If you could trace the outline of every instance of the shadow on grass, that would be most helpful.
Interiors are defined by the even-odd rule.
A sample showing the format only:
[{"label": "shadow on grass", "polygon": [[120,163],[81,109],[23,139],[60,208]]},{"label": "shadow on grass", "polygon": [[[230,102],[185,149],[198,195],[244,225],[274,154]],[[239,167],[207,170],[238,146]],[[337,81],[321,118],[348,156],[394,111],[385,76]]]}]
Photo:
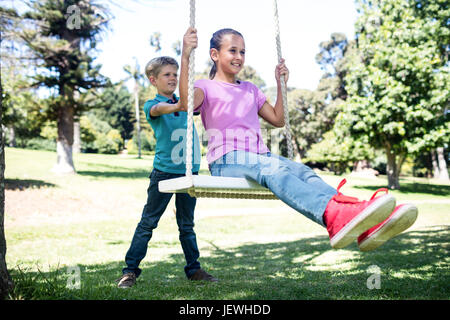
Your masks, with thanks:
[{"label": "shadow on grass", "polygon": [[[211,243],[213,247],[208,256],[200,257],[200,261],[204,269],[220,279],[219,283],[192,282],[187,280],[182,270],[185,262],[183,254],[174,254],[164,261],[151,261],[151,242],[146,259],[141,265],[143,272],[133,288],[126,290],[118,289],[114,280],[119,277],[124,266],[123,262],[109,262],[93,265],[79,265],[81,272],[80,289],[70,290],[66,288],[69,276],[64,268],[51,272],[21,272],[16,268],[10,271],[16,282],[15,298],[36,299],[111,299],[118,300],[127,299],[178,300],[182,299],[197,300],[207,299],[212,300],[256,299],[263,300],[346,299],[448,299],[450,278],[448,267],[449,237],[450,226],[438,226],[404,233],[372,252],[363,253],[354,245],[344,250],[331,250],[327,236],[314,236],[294,241],[260,244],[247,243],[233,248],[222,249]],[[380,277],[380,289],[368,290],[367,283],[373,266],[377,266],[381,272]]]},{"label": "shadow on grass", "polygon": [[[120,170],[114,171],[103,171],[85,170],[77,171],[77,173],[83,176],[88,176],[98,178],[115,178],[132,179],[145,178],[149,178],[152,169],[146,170],[142,170],[124,171],[124,168],[120,168]],[[208,170],[200,170],[200,174],[210,175]]]},{"label": "shadow on grass", "polygon": [[150,173],[148,170],[123,171],[88,171],[84,170],[86,171],[77,171],[78,174],[84,176],[88,176],[98,178],[114,178],[131,179],[144,178],[148,178]]},{"label": "shadow on grass", "polygon": [[[446,196],[450,196],[450,185],[437,185],[433,184],[415,183],[402,182],[400,186],[400,190],[395,190],[398,192],[407,194],[410,193],[418,193],[435,195]],[[353,186],[354,188],[375,191],[381,188],[386,188],[386,185],[381,185],[379,186]]]},{"label": "shadow on grass", "polygon": [[35,189],[52,187],[56,187],[56,185],[52,183],[50,183],[40,180],[24,179],[26,180],[18,179],[5,179],[5,189],[8,190],[14,190]]}]

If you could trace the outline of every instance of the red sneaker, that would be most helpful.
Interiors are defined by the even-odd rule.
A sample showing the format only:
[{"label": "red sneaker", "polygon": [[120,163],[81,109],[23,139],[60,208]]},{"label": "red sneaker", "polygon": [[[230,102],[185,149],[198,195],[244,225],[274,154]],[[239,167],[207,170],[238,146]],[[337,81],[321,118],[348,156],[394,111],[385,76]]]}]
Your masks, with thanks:
[{"label": "red sneaker", "polygon": [[343,179],[337,188],[338,194],[331,199],[328,204],[324,214],[324,219],[330,238],[330,243],[333,248],[341,248],[345,247],[358,238],[361,233],[386,219],[395,208],[395,198],[389,194],[375,197],[379,191],[387,191],[387,189],[379,189],[372,197],[369,201],[360,201],[356,198],[343,195],[339,190],[346,182],[346,179]]},{"label": "red sneaker", "polygon": [[396,236],[413,225],[413,224],[417,218],[418,212],[417,207],[411,204],[403,204],[396,207],[395,209],[387,219],[366,231],[358,237],[358,245],[361,251],[370,251],[375,249],[390,239]]}]

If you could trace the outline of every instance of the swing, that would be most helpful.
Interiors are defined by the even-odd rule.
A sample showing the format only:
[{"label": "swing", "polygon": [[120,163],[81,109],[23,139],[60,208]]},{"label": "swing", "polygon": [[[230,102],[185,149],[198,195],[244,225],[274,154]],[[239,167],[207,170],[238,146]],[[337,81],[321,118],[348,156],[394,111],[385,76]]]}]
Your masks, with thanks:
[{"label": "swing", "polygon": [[[186,176],[178,178],[160,181],[158,187],[160,192],[165,193],[187,193],[192,197],[223,198],[250,199],[278,199],[270,190],[258,184],[257,182],[250,179],[218,176],[196,175],[192,175],[193,123],[194,89],[194,69],[195,57],[193,49],[189,58],[188,108],[188,118],[186,140]],[[291,138],[288,109],[287,108],[287,97],[284,76],[282,76],[281,81],[282,96],[285,122],[285,131],[288,149],[288,158],[292,160],[293,152],[293,148]],[[276,41],[278,60],[281,61],[281,45],[279,31],[277,0],[274,0],[274,11],[276,34]],[[190,26],[195,28],[195,0],[190,0]]]}]

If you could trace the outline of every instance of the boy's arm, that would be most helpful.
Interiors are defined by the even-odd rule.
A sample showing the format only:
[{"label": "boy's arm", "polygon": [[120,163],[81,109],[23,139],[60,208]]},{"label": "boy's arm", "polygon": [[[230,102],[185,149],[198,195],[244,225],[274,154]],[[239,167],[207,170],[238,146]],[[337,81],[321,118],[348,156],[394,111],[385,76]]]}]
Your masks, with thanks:
[{"label": "boy's arm", "polygon": [[[197,33],[197,29],[189,27],[185,34],[183,38],[183,48],[182,52],[180,73],[179,84],[179,92],[180,98],[178,103],[180,106],[180,111],[187,111],[188,107],[188,101],[189,67],[189,57],[192,50],[197,47],[198,42]],[[204,97],[203,90],[196,88],[194,95],[194,109],[195,109],[202,104]]]},{"label": "boy's arm", "polygon": [[284,63],[284,59],[283,58],[277,66],[275,74],[277,83],[277,98],[274,108],[266,101],[260,109],[258,113],[262,118],[271,124],[276,127],[282,127],[285,125],[284,116],[283,99],[282,95],[281,82],[281,75],[283,75],[286,83],[288,79],[289,72]]},{"label": "boy's arm", "polygon": [[180,104],[178,103],[174,104],[170,104],[165,102],[161,102],[156,105],[152,106],[150,110],[150,114],[152,117],[156,117],[165,114],[174,113],[172,112],[182,111],[180,108]]}]

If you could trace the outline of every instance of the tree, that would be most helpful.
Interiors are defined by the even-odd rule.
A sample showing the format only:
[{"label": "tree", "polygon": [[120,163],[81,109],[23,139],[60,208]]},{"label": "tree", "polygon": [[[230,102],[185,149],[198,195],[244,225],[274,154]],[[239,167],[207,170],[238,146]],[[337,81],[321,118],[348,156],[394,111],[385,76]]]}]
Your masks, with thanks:
[{"label": "tree", "polygon": [[30,82],[26,76],[30,63],[30,56],[22,51],[23,44],[17,34],[21,27],[21,19],[15,10],[6,8],[0,7],[2,40],[1,60],[2,64],[1,68],[1,72],[3,91],[3,113],[2,111],[5,139],[5,143],[13,147],[19,146],[23,147],[25,139],[36,137],[40,132],[40,126],[43,120],[38,116],[39,104],[39,100],[36,96],[36,93],[29,90],[29,86]]},{"label": "tree", "polygon": [[444,153],[444,148],[442,147],[440,147],[436,150],[438,155],[439,175],[439,179],[445,181],[449,181],[449,176],[448,172],[445,158]]},{"label": "tree", "polygon": [[[313,145],[322,141],[324,134],[332,129],[341,104],[347,98],[347,94],[344,83],[344,78],[348,69],[348,57],[354,48],[354,41],[348,41],[345,35],[341,33],[332,33],[329,40],[321,42],[319,46],[319,52],[316,56],[316,61],[321,67],[324,73],[316,89],[314,90],[295,89],[288,92],[288,99],[290,116],[291,128],[297,151],[302,159],[306,157],[308,151]],[[320,148],[314,151],[316,159],[321,148]],[[343,163],[349,161],[346,159],[342,158]],[[330,133],[328,137],[335,136]]]},{"label": "tree", "polygon": [[75,169],[72,158],[72,148],[74,137],[74,116],[79,115],[87,107],[75,98],[75,91],[79,92],[81,96],[91,89],[106,86],[108,82],[99,72],[100,66],[94,66],[91,54],[100,38],[101,32],[106,29],[109,17],[107,9],[93,0],[63,0],[53,1],[47,0],[41,1],[29,0],[28,5],[33,10],[26,12],[23,16],[26,20],[21,36],[29,49],[35,55],[39,72],[33,76],[34,86],[47,88],[52,94],[48,100],[48,106],[47,115],[49,119],[56,121],[58,133],[57,144],[57,162],[53,170],[59,173],[74,173]]},{"label": "tree", "polygon": [[162,48],[161,45],[161,33],[159,32],[154,32],[150,37],[149,41],[150,45],[150,46],[155,48],[155,52],[158,53],[160,52]]},{"label": "tree", "polygon": [[343,174],[350,165],[354,166],[358,163],[363,163],[367,159],[374,158],[374,150],[369,147],[361,140],[352,139],[351,136],[346,135],[338,137],[336,130],[330,130],[323,135],[323,139],[319,142],[311,146],[311,147],[308,151],[306,161],[330,164],[330,169],[337,174]]},{"label": "tree", "polygon": [[320,65],[324,73],[319,84],[319,90],[321,86],[321,83],[331,79],[332,81],[329,92],[331,96],[326,98],[333,100],[339,99],[344,101],[347,97],[347,93],[345,89],[345,83],[344,79],[348,70],[348,58],[351,52],[355,50],[354,41],[348,41],[344,33],[332,33],[329,40],[321,42],[319,45],[319,52],[315,58],[316,62]]},{"label": "tree", "polygon": [[136,122],[137,127],[138,149],[138,158],[141,158],[141,127],[139,101],[139,84],[143,77],[137,60],[135,57],[135,66],[127,65],[123,67],[124,71],[130,76],[126,80],[130,79],[134,79],[134,96],[135,106]]},{"label": "tree", "polygon": [[122,139],[127,140],[132,138],[135,120],[133,118],[133,113],[130,108],[132,104],[132,96],[126,87],[121,85],[117,87],[111,87],[104,90],[99,98],[103,106],[102,108],[94,109],[92,111],[98,119],[108,122],[111,127],[118,130],[120,132]]},{"label": "tree", "polygon": [[399,174],[407,155],[426,151],[449,142],[450,132],[449,114],[445,111],[448,107],[450,96],[450,83],[448,58],[450,26],[447,22],[450,12],[445,0],[430,0],[426,1],[414,0],[357,0],[360,14],[355,26],[358,51],[352,57],[352,65],[345,79],[349,96],[344,106],[343,123],[355,138],[367,138],[368,143],[375,148],[384,148],[387,160],[388,187],[394,189],[399,189]]},{"label": "tree", "polygon": [[[2,119],[3,101],[3,91],[0,77],[0,300],[4,299],[8,294],[13,287],[13,283],[10,276],[7,268],[6,259],[6,242],[4,230],[4,207],[5,195],[5,181],[4,177],[5,165],[3,125]],[[1,37],[0,42],[1,44]]]},{"label": "tree", "polygon": [[[4,140],[2,114],[3,116],[3,92],[2,79],[0,76],[0,300],[6,298],[8,294],[13,287],[13,283],[8,271],[6,261],[6,253],[7,249],[4,228],[4,213],[5,205],[4,207],[5,197],[5,179],[4,175],[5,169]],[[13,10],[8,10],[0,7],[1,15],[1,25],[2,25],[0,37],[0,46],[3,38],[4,27],[11,23],[9,16],[17,16],[17,13]]]},{"label": "tree", "polygon": [[[264,81],[257,72],[254,68],[248,65],[244,65],[243,69],[240,71],[237,77],[239,80],[252,82],[254,84],[260,88],[260,89],[264,89],[266,85]],[[208,76],[209,74],[209,69],[208,71]]]},{"label": "tree", "polygon": [[182,45],[181,47],[181,42],[182,41],[178,40],[172,44],[172,48],[174,51],[175,52],[176,56],[180,56],[181,55]]}]

